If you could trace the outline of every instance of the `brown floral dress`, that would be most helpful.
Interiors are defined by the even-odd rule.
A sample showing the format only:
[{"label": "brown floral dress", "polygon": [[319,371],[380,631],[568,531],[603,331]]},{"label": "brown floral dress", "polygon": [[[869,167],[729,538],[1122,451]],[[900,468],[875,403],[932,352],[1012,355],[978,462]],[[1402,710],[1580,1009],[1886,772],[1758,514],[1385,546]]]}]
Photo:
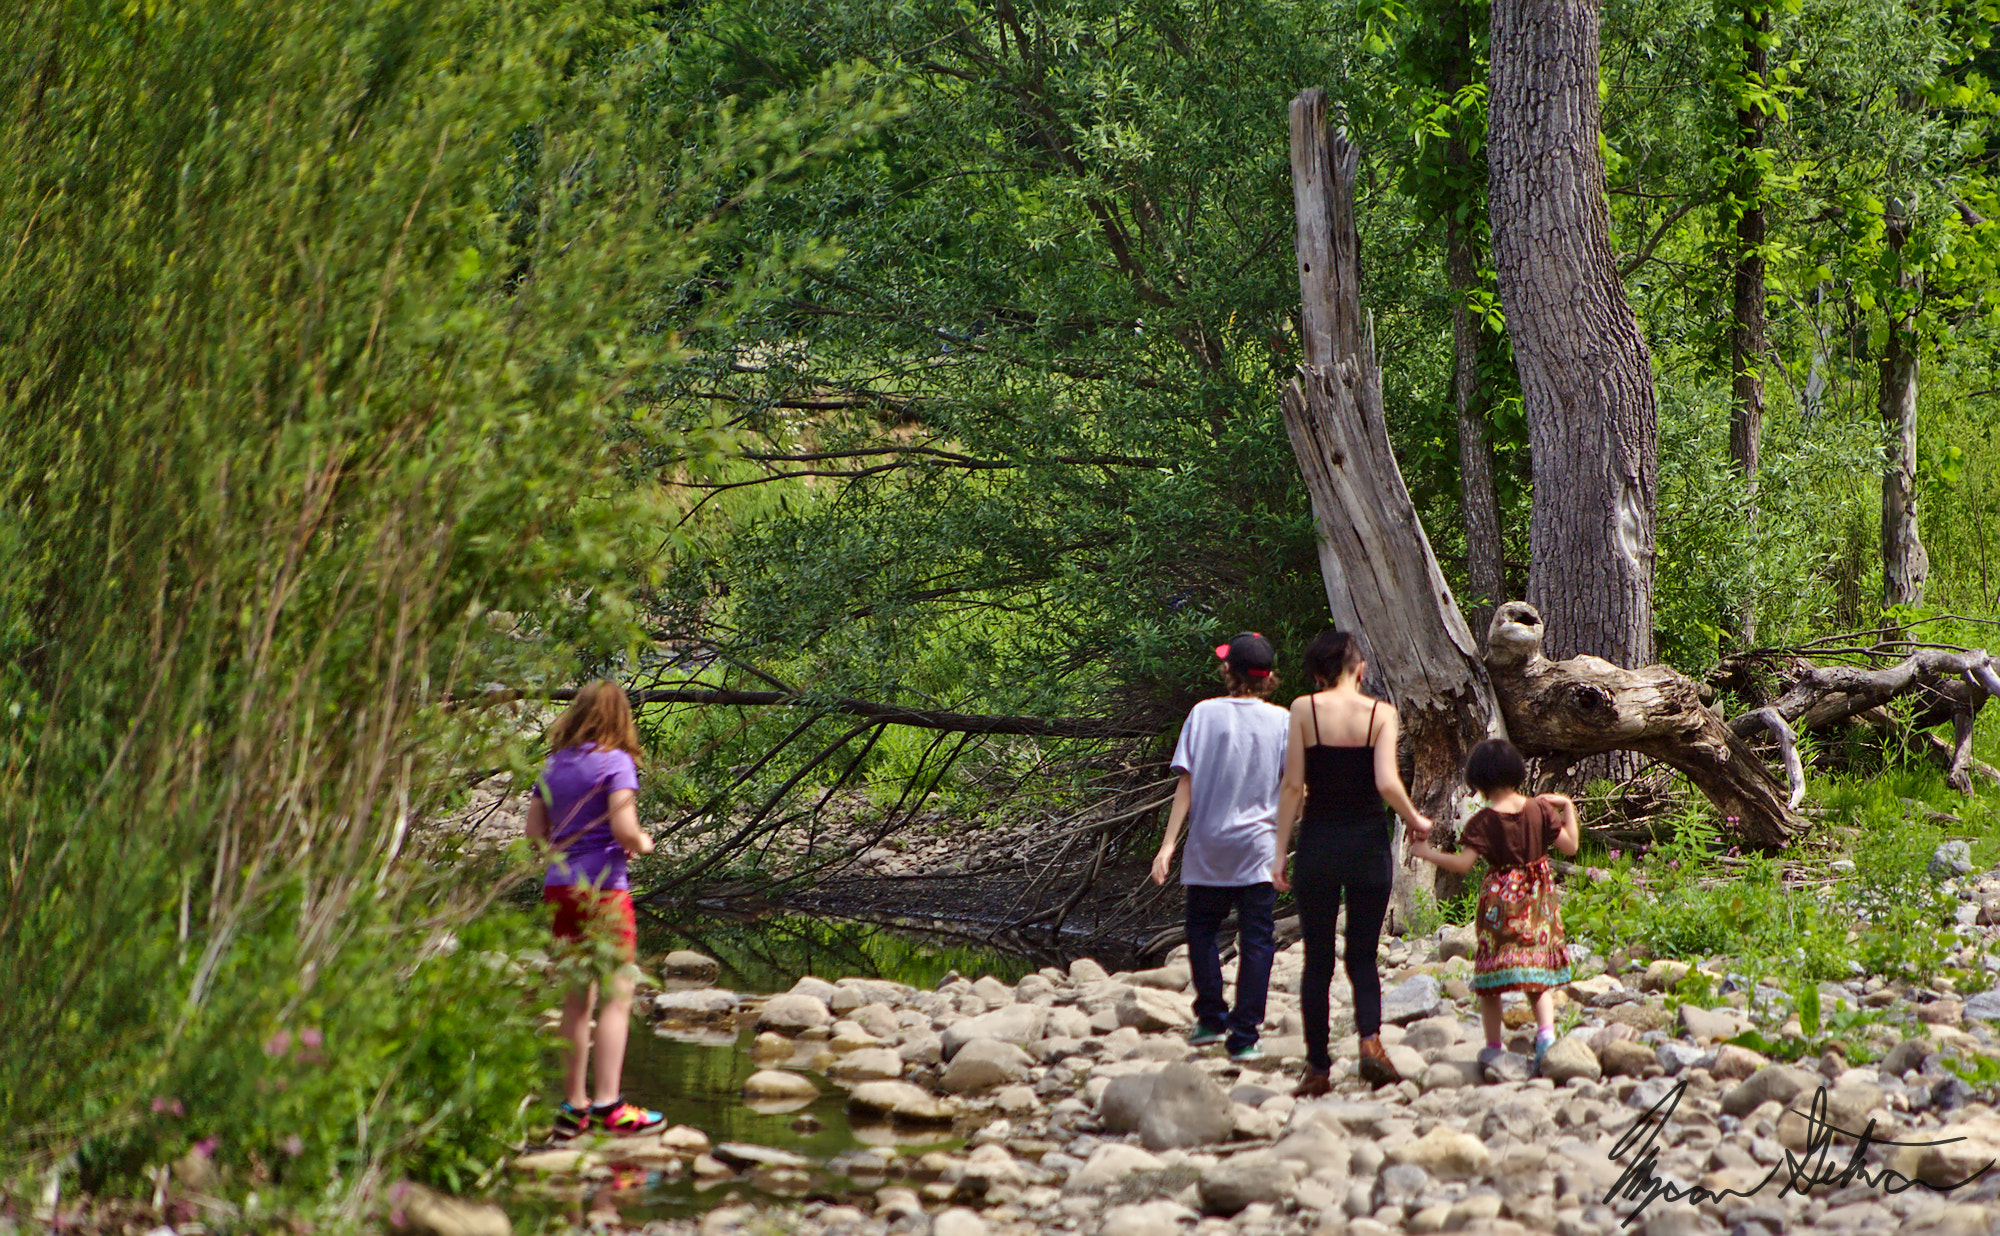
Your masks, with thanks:
[{"label": "brown floral dress", "polygon": [[1476,926],[1475,973],[1470,986],[1481,991],[1518,990],[1530,994],[1570,982],[1571,972],[1555,879],[1546,850],[1561,828],[1560,812],[1538,798],[1530,800],[1520,813],[1503,814],[1486,808],[1469,821],[1463,837],[1465,847],[1479,852],[1490,865],[1479,896]]}]

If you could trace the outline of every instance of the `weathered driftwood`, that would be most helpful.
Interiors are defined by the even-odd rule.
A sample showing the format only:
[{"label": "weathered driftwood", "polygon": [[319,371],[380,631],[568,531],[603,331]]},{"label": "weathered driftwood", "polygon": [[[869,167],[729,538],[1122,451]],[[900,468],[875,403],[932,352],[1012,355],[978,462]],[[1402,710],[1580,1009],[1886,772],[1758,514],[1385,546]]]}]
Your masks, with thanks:
[{"label": "weathered driftwood", "polygon": [[[1379,366],[1359,297],[1359,241],[1352,210],[1358,151],[1343,135],[1328,132],[1324,91],[1309,88],[1291,103],[1290,116],[1304,364],[1282,397],[1287,429],[1314,507],[1323,580],[1334,625],[1362,633],[1370,660],[1369,683],[1387,693],[1403,715],[1404,749],[1413,762],[1412,792],[1421,811],[1447,827],[1456,821],[1464,794],[1459,770],[1469,748],[1498,729],[1499,714],[1474,638],[1445,580],[1409,496],[1387,437]],[[1417,871],[1399,867],[1402,907],[1410,888],[1433,874],[1428,864]]]},{"label": "weathered driftwood", "polygon": [[1774,666],[1782,688],[1761,710],[1738,717],[1730,726],[1738,736],[1748,736],[1759,727],[1755,718],[1765,712],[1775,713],[1800,731],[1825,731],[1855,720],[1887,729],[1893,722],[1883,707],[1899,698],[1912,697],[1917,707],[1911,722],[1920,732],[1950,720],[1955,731],[1950,745],[1928,734],[1918,741],[1939,756],[1950,784],[1964,792],[1971,791],[1971,739],[1977,712],[1990,695],[2000,694],[2000,678],[1986,650],[1923,648],[1894,664],[1870,667],[1841,664],[1820,665],[1797,653],[1762,654],[1726,661],[1710,679],[1739,687],[1759,683],[1752,663]]},{"label": "weathered driftwood", "polygon": [[1527,755],[1575,757],[1617,750],[1635,751],[1678,769],[1733,822],[1724,829],[1732,841],[1766,850],[1782,847],[1808,827],[1788,802],[1781,785],[1745,741],[1701,702],[1699,684],[1665,665],[1625,669],[1590,655],[1554,662],[1542,655],[1542,624],[1539,612],[1525,602],[1509,602],[1497,610],[1487,640],[1486,663],[1513,742]]}]

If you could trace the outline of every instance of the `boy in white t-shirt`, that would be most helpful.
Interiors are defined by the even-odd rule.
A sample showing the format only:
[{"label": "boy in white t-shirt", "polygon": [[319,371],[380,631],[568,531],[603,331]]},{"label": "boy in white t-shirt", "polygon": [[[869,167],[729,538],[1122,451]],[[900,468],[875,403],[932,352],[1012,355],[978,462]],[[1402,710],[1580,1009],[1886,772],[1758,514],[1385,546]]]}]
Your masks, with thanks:
[{"label": "boy in white t-shirt", "polygon": [[[1275,891],[1269,877],[1275,857],[1276,817],[1290,729],[1288,712],[1264,700],[1274,684],[1275,653],[1261,634],[1245,632],[1215,650],[1229,694],[1198,703],[1185,721],[1171,765],[1179,775],[1166,831],[1151,870],[1155,883],[1165,884],[1184,821],[1189,830],[1181,877],[1186,890],[1186,926],[1198,1024],[1188,1040],[1195,1047],[1223,1041],[1232,1061],[1250,1061],[1264,1057],[1258,1045],[1273,958]],[[1239,950],[1236,999],[1233,1011],[1226,1002],[1216,935],[1231,909],[1237,913]]]}]

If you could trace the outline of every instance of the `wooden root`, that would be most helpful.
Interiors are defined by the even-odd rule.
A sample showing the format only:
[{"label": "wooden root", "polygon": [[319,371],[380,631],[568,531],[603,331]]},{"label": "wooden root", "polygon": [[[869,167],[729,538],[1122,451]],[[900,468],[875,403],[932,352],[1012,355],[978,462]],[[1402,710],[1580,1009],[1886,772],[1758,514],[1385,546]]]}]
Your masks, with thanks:
[{"label": "wooden root", "polygon": [[1877,717],[1888,724],[1885,706],[1900,698],[1914,697],[1917,706],[1911,722],[1921,731],[1950,721],[1954,737],[1948,745],[1933,735],[1924,735],[1918,742],[1941,759],[1949,784],[1964,793],[1971,793],[1971,741],[1977,713],[1990,695],[2000,694],[2000,678],[1987,651],[1926,647],[1891,665],[1867,667],[1844,664],[1816,665],[1798,652],[1739,657],[1719,668],[1717,677],[1734,685],[1756,681],[1750,671],[1752,662],[1777,660],[1783,690],[1767,706],[1734,719],[1730,727],[1737,736],[1747,736],[1766,724],[1759,718],[1774,713],[1800,731],[1826,731],[1849,722]]},{"label": "wooden root", "polygon": [[[1511,601],[1497,609],[1488,636],[1486,662],[1512,740],[1526,755],[1576,757],[1618,750],[1635,751],[1679,770],[1710,799],[1729,822],[1723,830],[1732,842],[1765,850],[1780,849],[1808,827],[1774,776],[1744,740],[1703,704],[1697,682],[1662,664],[1627,670],[1590,655],[1553,662],[1541,654],[1542,621],[1533,605]],[[1794,796],[1802,783],[1802,772],[1793,782]]]}]

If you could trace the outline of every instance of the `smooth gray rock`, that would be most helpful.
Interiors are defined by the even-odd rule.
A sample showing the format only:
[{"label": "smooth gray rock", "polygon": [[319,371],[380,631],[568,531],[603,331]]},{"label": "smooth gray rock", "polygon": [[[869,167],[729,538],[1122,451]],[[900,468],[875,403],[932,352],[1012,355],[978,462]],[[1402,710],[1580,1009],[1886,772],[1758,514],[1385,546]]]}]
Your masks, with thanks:
[{"label": "smooth gray rock", "polygon": [[1378,1179],[1376,1191],[1376,1205],[1407,1206],[1430,1187],[1431,1177],[1424,1167],[1411,1163],[1396,1163],[1383,1168]]},{"label": "smooth gray rock", "polygon": [[1253,1203],[1279,1204],[1289,1195],[1294,1185],[1293,1172],[1283,1161],[1268,1151],[1260,1151],[1226,1158],[1203,1171],[1198,1187],[1203,1209],[1211,1214],[1234,1215]]},{"label": "smooth gray rock", "polygon": [[1881,1072],[1898,1076],[1912,1069],[1921,1069],[1925,1061],[1934,1053],[1927,1039],[1913,1038],[1903,1040],[1888,1052],[1877,1067]]},{"label": "smooth gray rock", "polygon": [[1962,1017],[1967,1020],[2000,1021],[2000,991],[1990,990],[1972,995],[1965,1000],[1962,1011]]},{"label": "smooth gray rock", "polygon": [[1143,1146],[1152,1151],[1227,1142],[1234,1132],[1233,1109],[1227,1094],[1206,1072],[1188,1064],[1170,1064],[1156,1075],[1151,1098],[1141,1116],[1139,1131]]},{"label": "smooth gray rock", "polygon": [[660,993],[653,998],[652,1005],[654,1015],[669,1023],[680,1025],[731,1020],[740,1002],[735,992],[715,988]]},{"label": "smooth gray rock", "polygon": [[805,1030],[830,1026],[833,1018],[827,1003],[816,995],[800,992],[772,996],[765,1004],[759,1014],[756,1025],[758,1030],[771,1030],[783,1034],[795,1035]]},{"label": "smooth gray rock", "polygon": [[1720,1106],[1724,1114],[1741,1117],[1767,1101],[1774,1101],[1786,1106],[1800,1094],[1819,1087],[1825,1081],[1820,1075],[1794,1066],[1772,1064],[1759,1070],[1737,1086],[1721,1095]]},{"label": "smooth gray rock", "polygon": [[670,977],[704,980],[714,979],[720,972],[720,963],[715,959],[691,950],[676,950],[668,953],[663,963],[663,972]]},{"label": "smooth gray rock", "polygon": [[1382,1021],[1389,1024],[1402,1025],[1436,1015],[1442,1004],[1442,992],[1438,981],[1430,974],[1418,974],[1383,993]]},{"label": "smooth gray rock", "polygon": [[941,1036],[941,1047],[944,1058],[950,1060],[966,1044],[975,1039],[986,1038],[1023,1047],[1043,1037],[1048,1021],[1048,1009],[1038,1005],[1017,1003],[946,1026]]},{"label": "smooth gray rock", "polygon": [[1549,1049],[1542,1060],[1540,1074],[1560,1087],[1573,1078],[1581,1077],[1593,1082],[1601,1078],[1601,1065],[1582,1035],[1571,1034],[1560,1037]]},{"label": "smooth gray rock", "polygon": [[1695,1067],[1712,1057],[1712,1053],[1696,1046],[1678,1041],[1670,1040],[1656,1046],[1655,1054],[1665,1074],[1669,1076],[1675,1076],[1687,1069]]},{"label": "smooth gray rock", "polygon": [[978,1038],[965,1043],[956,1053],[940,1079],[939,1086],[949,1093],[965,1094],[984,1090],[1025,1078],[1032,1066],[1031,1058],[1020,1047],[991,1038]]},{"label": "smooth gray rock", "polygon": [[1927,865],[1927,872],[1934,880],[1942,880],[1961,875],[1969,874],[1973,869],[1969,843],[1961,839],[1940,843],[1936,848]]},{"label": "smooth gray rock", "polygon": [[1183,1223],[1192,1223],[1200,1218],[1198,1214],[1174,1201],[1162,1199],[1144,1203],[1113,1206],[1105,1212],[1099,1236],[1180,1236]]},{"label": "smooth gray rock", "polygon": [[1535,1076],[1535,1063],[1531,1057],[1503,1050],[1480,1062],[1484,1080],[1491,1084],[1527,1081]]},{"label": "smooth gray rock", "polygon": [[1108,1133],[1126,1134],[1137,1130],[1145,1110],[1152,1098],[1157,1073],[1142,1073],[1113,1078],[1100,1097],[1098,1108],[1099,1119]]}]

